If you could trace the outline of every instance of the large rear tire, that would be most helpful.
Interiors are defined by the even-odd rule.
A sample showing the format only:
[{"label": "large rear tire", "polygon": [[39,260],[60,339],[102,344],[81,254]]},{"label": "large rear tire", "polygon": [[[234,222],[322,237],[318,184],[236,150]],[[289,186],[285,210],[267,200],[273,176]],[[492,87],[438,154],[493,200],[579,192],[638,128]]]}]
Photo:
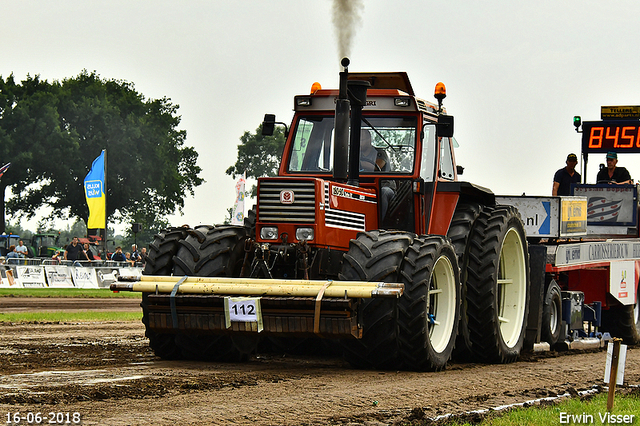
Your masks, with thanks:
[{"label": "large rear tire", "polygon": [[[402,367],[399,351],[398,332],[398,300],[385,298],[365,299],[360,307],[361,323],[363,330],[363,338],[343,341],[344,358],[355,368],[376,369],[398,369]],[[351,240],[348,253],[344,255],[342,269],[338,279],[350,281],[369,281],[400,282],[400,271],[406,250],[414,242],[415,234],[397,231],[371,231],[359,233],[355,240]]]},{"label": "large rear tire", "polygon": [[607,310],[602,310],[602,327],[604,331],[608,331],[612,336],[622,338],[625,344],[634,345],[640,343],[640,314],[637,303],[633,305],[616,305],[612,306]]},{"label": "large rear tire", "polygon": [[148,293],[143,293],[141,305],[143,312],[143,316],[142,321],[145,325],[145,335],[149,340],[149,345],[156,355],[165,360],[175,360],[183,358],[182,353],[176,342],[176,335],[168,333],[159,333],[150,329],[148,317],[149,313],[148,302]]},{"label": "large rear tire", "polygon": [[430,371],[438,371],[444,368],[451,357],[457,334],[460,310],[460,285],[459,270],[454,249],[448,240],[439,236],[417,237],[406,252],[401,272],[405,286],[404,295],[398,300],[399,312],[399,342],[400,354],[404,367],[409,370]]},{"label": "large rear tire", "polygon": [[524,227],[516,208],[509,206],[497,206],[493,208],[487,208],[478,216],[477,223],[470,236],[469,243],[467,273],[467,313],[470,335],[474,357],[485,362],[509,363],[517,359],[523,346],[529,305],[529,292],[530,286],[528,252]]},{"label": "large rear tire", "polygon": [[[175,276],[187,275],[194,276],[221,277],[219,276],[235,277],[239,276],[244,258],[244,242],[247,237],[247,228],[235,226],[199,226],[194,229],[185,240],[181,241],[181,246],[174,259],[175,264],[173,272]],[[176,343],[181,349],[183,356],[188,359],[206,361],[238,362],[245,361],[258,345],[258,337],[247,335],[237,336],[190,333],[181,333],[176,336]]]},{"label": "large rear tire", "polygon": [[[170,275],[173,268],[173,257],[177,252],[180,246],[180,242],[188,235],[189,228],[185,226],[179,227],[168,228],[155,235],[149,247],[149,251],[143,274],[148,275]],[[148,302],[148,294],[143,292],[141,305],[143,313],[142,321],[145,325],[146,330],[145,335],[149,340],[149,345],[156,355],[164,359],[173,360],[182,358],[182,353],[175,340],[176,335],[168,333],[159,333],[150,329],[148,317],[149,313]]]},{"label": "large rear tire", "polygon": [[247,236],[247,228],[236,226],[199,226],[190,232],[188,237],[181,241],[181,246],[174,260],[175,264],[173,274],[177,276],[183,275],[215,277],[224,276],[230,277],[239,276],[244,256],[244,241]]},{"label": "large rear tire", "polygon": [[189,229],[186,225],[182,227],[173,227],[165,229],[154,236],[154,240],[150,243],[148,255],[143,273],[147,275],[171,275],[173,270],[173,257],[177,252],[180,247],[180,242],[187,237]]},{"label": "large rear tire", "polygon": [[467,291],[466,286],[468,257],[467,253],[469,237],[477,218],[482,210],[482,206],[477,203],[462,203],[457,207],[451,222],[447,235],[455,249],[460,270],[461,294],[462,303],[457,337],[453,354],[454,359],[461,361],[470,361],[472,357],[471,341],[469,335],[468,321],[466,311],[467,306],[466,301],[466,295]]}]

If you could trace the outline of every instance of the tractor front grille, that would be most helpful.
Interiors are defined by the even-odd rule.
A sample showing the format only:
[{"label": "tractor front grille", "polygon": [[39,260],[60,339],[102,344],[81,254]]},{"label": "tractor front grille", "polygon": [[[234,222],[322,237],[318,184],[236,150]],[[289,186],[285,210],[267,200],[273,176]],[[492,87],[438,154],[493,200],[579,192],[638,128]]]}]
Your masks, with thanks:
[{"label": "tractor front grille", "polygon": [[[261,180],[259,184],[258,211],[258,220],[262,222],[277,223],[315,223],[315,181],[266,180]],[[291,191],[293,194],[293,202],[289,204],[281,202],[281,194],[285,191]]]}]

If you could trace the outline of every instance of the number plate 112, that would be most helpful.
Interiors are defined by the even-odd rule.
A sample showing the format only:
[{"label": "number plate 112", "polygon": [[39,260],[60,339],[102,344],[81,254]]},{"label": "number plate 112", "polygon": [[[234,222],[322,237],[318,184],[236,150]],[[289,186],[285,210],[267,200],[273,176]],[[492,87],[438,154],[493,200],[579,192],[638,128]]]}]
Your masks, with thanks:
[{"label": "number plate 112", "polygon": [[231,327],[231,322],[256,322],[258,327],[257,332],[262,331],[263,326],[260,303],[260,297],[225,297],[224,301],[225,309],[225,320],[227,329]]}]

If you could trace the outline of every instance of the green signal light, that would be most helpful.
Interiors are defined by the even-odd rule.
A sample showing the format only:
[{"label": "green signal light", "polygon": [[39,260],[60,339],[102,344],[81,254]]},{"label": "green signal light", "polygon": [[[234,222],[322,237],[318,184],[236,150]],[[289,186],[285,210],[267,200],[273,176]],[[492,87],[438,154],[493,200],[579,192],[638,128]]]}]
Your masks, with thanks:
[{"label": "green signal light", "polygon": [[573,123],[577,130],[581,125],[582,121],[580,116],[574,116],[573,121]]}]

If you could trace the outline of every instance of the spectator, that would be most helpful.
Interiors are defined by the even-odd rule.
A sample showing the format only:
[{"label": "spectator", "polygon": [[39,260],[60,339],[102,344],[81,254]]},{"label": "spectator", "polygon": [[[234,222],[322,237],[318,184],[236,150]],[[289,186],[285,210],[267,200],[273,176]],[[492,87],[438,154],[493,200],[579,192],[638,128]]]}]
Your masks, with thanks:
[{"label": "spectator", "polygon": [[80,246],[82,247],[78,252],[76,258],[77,261],[85,261],[90,260],[87,253],[85,252],[84,247]]},{"label": "spectator", "polygon": [[607,152],[606,158],[607,166],[601,169],[598,173],[596,179],[597,183],[620,184],[633,184],[633,181],[627,169],[623,167],[617,167],[618,160],[616,152]]},{"label": "spectator", "polygon": [[116,249],[116,251],[112,254],[111,259],[113,261],[125,262],[126,260],[126,258],[122,251],[122,247],[121,246],[117,246]]},{"label": "spectator", "polygon": [[20,254],[22,254],[22,257],[28,257],[28,250],[26,246],[24,246],[23,240],[19,240],[19,244],[16,248],[16,252],[17,252]]},{"label": "spectator", "polygon": [[132,260],[135,262],[141,261],[140,260],[140,255],[135,244],[133,244],[132,247],[132,251],[130,255]]},{"label": "spectator", "polygon": [[125,255],[126,262],[131,266],[133,266],[135,265],[135,261],[133,260],[130,252],[126,252]]},{"label": "spectator", "polygon": [[83,248],[88,260],[96,260],[96,258],[88,243],[84,243]]},{"label": "spectator", "polygon": [[16,247],[15,245],[11,245],[8,252],[6,256],[8,265],[9,264],[17,264],[17,261],[13,260],[14,259],[18,259],[22,257],[18,252],[15,251]]},{"label": "spectator", "polygon": [[141,257],[140,261],[145,267],[147,260],[148,256],[146,247],[142,247],[144,248],[141,248],[140,259]]},{"label": "spectator", "polygon": [[82,255],[80,255],[80,259],[78,259],[80,252],[84,253],[81,246],[78,241],[78,237],[74,236],[72,240],[71,244],[67,245],[64,254],[64,260],[83,260]]},{"label": "spectator", "polygon": [[553,196],[567,196],[571,195],[571,185],[575,183],[580,183],[581,176],[575,169],[578,162],[576,154],[571,153],[567,156],[566,163],[566,167],[560,169],[555,173],[554,178],[552,193]]}]

